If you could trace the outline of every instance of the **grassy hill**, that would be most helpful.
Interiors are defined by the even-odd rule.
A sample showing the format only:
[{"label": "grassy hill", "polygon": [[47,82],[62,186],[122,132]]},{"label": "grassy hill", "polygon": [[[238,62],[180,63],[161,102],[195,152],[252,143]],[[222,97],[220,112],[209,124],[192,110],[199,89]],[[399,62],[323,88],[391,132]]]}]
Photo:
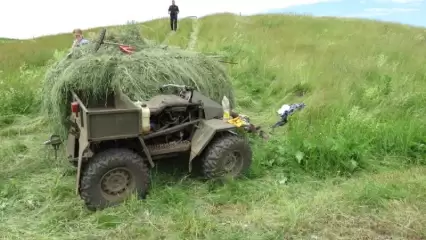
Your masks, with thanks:
[{"label": "grassy hill", "polygon": [[[196,20],[188,19],[181,20],[177,34],[170,34],[167,18],[141,24],[141,34],[155,41],[206,52],[226,53],[237,64],[227,66],[236,90],[238,111],[249,115],[254,123],[261,123],[266,129],[277,120],[276,111],[283,103],[305,102],[308,106],[290,119],[289,125],[275,131],[270,142],[266,143],[254,140],[254,164],[248,178],[220,186],[200,182],[185,178],[183,174],[175,176],[154,172],[152,191],[146,201],[130,201],[123,206],[94,213],[87,212],[78,197],[74,195],[74,173],[70,173],[71,167],[62,159],[55,163],[50,149],[45,149],[40,145],[49,135],[45,121],[37,116],[40,100],[39,92],[46,64],[72,45],[71,34],[54,35],[32,40],[0,44],[0,161],[0,236],[6,239],[134,239],[143,237],[147,239],[313,239],[419,239],[426,238],[426,170],[424,166],[426,153],[426,67],[424,63],[426,30],[401,25],[359,20],[271,15],[244,17],[221,13]],[[91,29],[84,35],[94,36],[98,29]]]},{"label": "grassy hill", "polygon": [[15,41],[19,41],[20,40],[7,38],[1,38],[0,36],[0,45],[2,43],[6,43]]}]

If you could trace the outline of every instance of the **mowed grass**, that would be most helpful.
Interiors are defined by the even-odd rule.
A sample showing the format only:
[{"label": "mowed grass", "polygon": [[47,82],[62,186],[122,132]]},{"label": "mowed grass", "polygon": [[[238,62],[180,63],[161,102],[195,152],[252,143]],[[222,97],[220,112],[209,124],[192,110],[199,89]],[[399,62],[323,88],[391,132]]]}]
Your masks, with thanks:
[{"label": "mowed grass", "polygon": [[[183,171],[170,174],[154,168],[151,193],[145,201],[130,200],[121,206],[94,213],[87,211],[78,197],[74,195],[75,170],[65,161],[62,147],[56,162],[52,150],[43,147],[41,143],[49,137],[48,122],[38,115],[40,98],[38,94],[46,63],[67,48],[71,42],[71,35],[52,36],[16,43],[0,44],[0,58],[7,56],[8,62],[0,60],[0,164],[0,238],[7,239],[426,239],[426,170],[424,166],[426,153],[426,68],[423,63],[426,50],[423,45],[426,33],[423,29],[391,24],[359,20],[271,15],[245,17],[221,14],[198,19],[199,31],[194,44],[195,50],[228,55],[228,60],[239,64],[227,66],[237,93],[238,111],[249,115],[254,123],[267,128],[277,120],[276,111],[283,103],[305,102],[308,107],[291,117],[289,124],[274,131],[268,143],[253,137],[254,164],[246,178],[220,185],[187,178]],[[160,43],[165,42],[186,48],[191,38],[192,19],[183,20],[177,33],[171,36],[167,18],[141,24],[141,34]]]},{"label": "mowed grass", "polygon": [[[190,35],[192,31],[192,19],[190,18],[183,18],[185,19],[181,19],[178,23],[178,32],[174,33],[175,32],[170,32],[163,42],[163,44],[166,44],[172,46],[176,46],[184,49],[186,48],[189,41]],[[170,25],[168,20],[167,22],[167,26],[169,30],[170,29]]]}]

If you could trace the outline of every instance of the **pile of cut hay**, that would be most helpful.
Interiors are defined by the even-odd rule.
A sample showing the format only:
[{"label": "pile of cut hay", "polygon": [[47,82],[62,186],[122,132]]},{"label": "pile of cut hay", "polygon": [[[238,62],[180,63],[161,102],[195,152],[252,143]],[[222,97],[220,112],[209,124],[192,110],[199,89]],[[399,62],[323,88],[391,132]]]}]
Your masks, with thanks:
[{"label": "pile of cut hay", "polygon": [[136,52],[130,55],[126,55],[119,50],[118,46],[103,44],[97,52],[93,51],[94,43],[88,44],[72,50],[72,55],[54,63],[47,72],[43,86],[43,109],[52,123],[57,123],[54,130],[63,133],[66,128],[66,120],[69,115],[70,107],[70,89],[76,92],[83,91],[86,95],[96,98],[103,97],[115,87],[119,87],[133,100],[146,100],[159,93],[159,86],[169,83],[191,85],[207,96],[220,103],[224,95],[229,98],[232,106],[234,106],[234,97],[231,82],[222,63],[215,59],[200,53],[177,49],[167,48],[151,44],[140,37],[139,31],[132,28],[119,32],[107,32],[107,40],[131,45],[136,47]]}]

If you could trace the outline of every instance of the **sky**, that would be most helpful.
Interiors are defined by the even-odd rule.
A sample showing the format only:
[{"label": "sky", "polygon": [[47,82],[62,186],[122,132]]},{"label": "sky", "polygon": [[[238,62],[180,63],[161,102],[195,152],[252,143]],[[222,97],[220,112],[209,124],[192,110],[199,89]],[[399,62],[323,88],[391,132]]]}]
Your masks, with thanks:
[{"label": "sky", "polygon": [[394,22],[406,24],[423,27],[426,27],[426,0],[339,0],[334,1],[324,2],[300,6],[293,6],[283,9],[274,9],[265,11],[271,13],[288,13],[309,14],[315,16],[331,16],[348,17],[374,19],[384,21]]},{"label": "sky", "polygon": [[[123,24],[129,21],[145,21],[167,16],[167,10],[172,1],[166,0],[154,0],[150,1],[144,0],[124,0],[114,1],[80,0],[65,1],[51,0],[14,0],[12,1],[3,1],[0,16],[0,37],[18,38],[22,39],[67,32],[71,32],[75,27],[84,29],[93,27]],[[374,18],[426,26],[426,0],[263,0],[259,1],[241,0],[217,0],[213,1],[197,0],[175,0],[180,9],[180,18],[191,16],[201,17],[205,15],[221,12],[229,12],[246,15],[270,12],[283,12],[306,13],[314,15],[323,15]]]}]

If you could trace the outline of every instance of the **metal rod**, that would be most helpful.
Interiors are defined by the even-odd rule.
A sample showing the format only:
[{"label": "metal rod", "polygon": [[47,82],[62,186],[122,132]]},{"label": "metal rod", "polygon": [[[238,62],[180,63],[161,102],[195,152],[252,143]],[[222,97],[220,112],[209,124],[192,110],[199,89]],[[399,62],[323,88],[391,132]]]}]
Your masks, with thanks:
[{"label": "metal rod", "polygon": [[186,127],[194,124],[202,120],[199,119],[197,120],[192,121],[185,123],[169,128],[168,129],[157,132],[155,132],[145,136],[143,136],[143,139],[146,140],[156,137],[170,134],[185,128]]}]

